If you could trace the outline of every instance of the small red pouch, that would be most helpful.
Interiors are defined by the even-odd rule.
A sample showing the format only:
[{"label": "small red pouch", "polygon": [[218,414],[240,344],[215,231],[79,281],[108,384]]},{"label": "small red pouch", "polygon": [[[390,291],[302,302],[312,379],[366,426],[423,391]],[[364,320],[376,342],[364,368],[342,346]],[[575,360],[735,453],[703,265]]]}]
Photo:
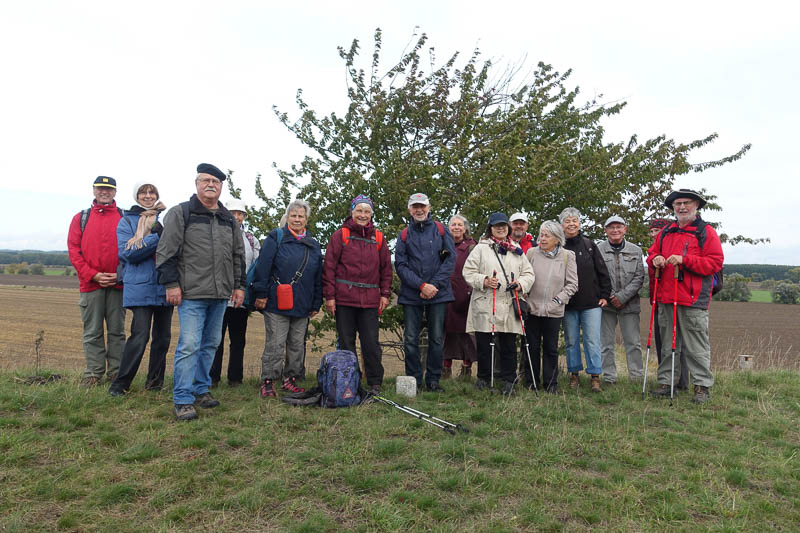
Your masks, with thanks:
[{"label": "small red pouch", "polygon": [[277,284],[277,308],[280,310],[289,310],[293,309],[293,290],[291,284]]}]

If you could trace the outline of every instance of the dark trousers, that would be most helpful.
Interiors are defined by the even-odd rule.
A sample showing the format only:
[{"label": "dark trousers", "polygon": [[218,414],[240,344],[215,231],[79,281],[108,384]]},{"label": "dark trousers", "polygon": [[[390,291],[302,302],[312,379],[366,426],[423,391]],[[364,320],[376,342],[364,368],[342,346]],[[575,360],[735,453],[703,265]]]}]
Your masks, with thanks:
[{"label": "dark trousers", "polygon": [[[507,382],[514,382],[516,378],[517,357],[516,342],[516,334],[510,333],[496,333],[495,350],[495,356],[499,355],[498,359],[500,370],[500,377]],[[491,378],[492,350],[491,344],[492,338],[492,333],[475,332],[478,356],[478,366],[477,377],[489,382]]]},{"label": "dark trousers", "polygon": [[[530,315],[525,321],[532,366],[537,388],[541,389],[544,383],[544,388],[551,391],[556,391],[558,383],[558,343],[561,318],[542,317]],[[531,383],[531,371],[527,359],[527,352],[523,357],[523,363],[525,374],[525,380],[527,384]]]},{"label": "dark trousers", "polygon": [[365,376],[369,386],[382,384],[384,373],[384,369],[382,365],[382,351],[379,341],[379,324],[377,308],[365,308],[337,305],[335,315],[339,346],[343,350],[349,350],[356,354],[356,333],[359,338],[361,347]]},{"label": "dark trousers", "polygon": [[246,333],[249,313],[244,307],[237,308],[227,307],[223,318],[221,339],[210,370],[210,377],[213,383],[220,382],[226,330],[227,328],[230,340],[227,378],[229,383],[241,383],[243,379],[243,359],[246,340]]},{"label": "dark trousers", "polygon": [[132,313],[131,333],[125,344],[121,362],[119,372],[110,388],[121,391],[129,390],[132,382],[137,373],[150,336],[152,324],[152,339],[150,343],[150,351],[148,372],[145,389],[161,389],[164,380],[166,355],[171,341],[171,326],[173,310],[173,306],[136,306],[129,308]]},{"label": "dark trousers", "polygon": [[[657,304],[653,313],[653,328],[654,342],[656,347],[658,363],[660,364],[662,359],[662,353],[661,351],[662,341],[660,329],[658,325],[658,306]],[[688,367],[686,362],[685,356],[681,350],[679,355],[680,365],[680,373],[677,385],[680,388],[684,389],[688,388]]]}]

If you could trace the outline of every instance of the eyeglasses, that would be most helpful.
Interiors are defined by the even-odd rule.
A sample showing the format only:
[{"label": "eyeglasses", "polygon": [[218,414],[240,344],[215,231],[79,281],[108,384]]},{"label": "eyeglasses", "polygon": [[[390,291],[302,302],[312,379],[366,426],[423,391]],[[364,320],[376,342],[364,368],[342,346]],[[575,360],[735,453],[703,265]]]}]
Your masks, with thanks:
[{"label": "eyeglasses", "polygon": [[673,208],[677,207],[688,206],[694,203],[694,200],[688,200],[686,201],[674,201],[672,205],[673,205]]},{"label": "eyeglasses", "polygon": [[221,181],[215,178],[200,178],[202,179],[197,179],[197,182],[205,185],[207,184],[220,185]]}]

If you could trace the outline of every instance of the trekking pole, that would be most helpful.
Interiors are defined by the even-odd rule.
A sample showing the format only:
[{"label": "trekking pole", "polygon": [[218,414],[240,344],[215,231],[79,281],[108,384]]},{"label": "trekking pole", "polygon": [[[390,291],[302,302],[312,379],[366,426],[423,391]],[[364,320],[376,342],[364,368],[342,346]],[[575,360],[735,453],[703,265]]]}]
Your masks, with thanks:
[{"label": "trekking pole", "polygon": [[649,364],[649,358],[651,346],[651,341],[656,305],[656,301],[658,282],[660,275],[660,267],[656,267],[655,272],[655,279],[654,288],[652,296],[653,301],[649,323],[649,329],[647,345],[646,359],[644,371],[642,394],[642,400],[645,399],[647,379],[647,372]]},{"label": "trekking pole", "polygon": [[[528,341],[526,333],[526,330],[519,300],[518,289],[514,288],[514,295],[517,308],[520,319],[523,338],[525,342],[526,350],[534,391],[538,396],[538,388],[536,384],[536,380],[534,374],[534,370],[532,366],[532,360],[530,354]],[[514,273],[511,271],[511,281],[514,282]]]},{"label": "trekking pole", "polygon": [[412,409],[406,406],[398,404],[389,399],[374,395],[373,398],[379,402],[396,408],[402,412],[410,415],[420,420],[439,428],[452,435],[456,435],[455,425],[444,425],[433,420],[433,417],[423,415],[416,412]]},{"label": "trekking pole", "polygon": [[670,392],[670,407],[673,407],[674,387],[675,359],[676,336],[677,324],[677,293],[679,274],[679,266],[674,264],[674,294],[673,317],[672,340],[672,348],[671,352],[672,358]]},{"label": "trekking pole", "polygon": [[420,416],[425,417],[452,428],[458,430],[460,430],[464,432],[468,432],[467,428],[466,428],[460,424],[454,424],[452,423],[408,406],[398,404],[389,399],[381,397],[375,397],[377,398],[385,403],[403,408],[405,411],[409,411]]},{"label": "trekking pole", "polygon": [[[495,335],[495,331],[496,287],[493,286],[492,295],[492,316],[491,339],[490,343],[491,349],[491,366],[490,389],[490,393],[493,394],[494,393],[494,389],[493,385],[494,381],[494,369]],[[493,272],[493,280],[496,280],[496,269]]]}]

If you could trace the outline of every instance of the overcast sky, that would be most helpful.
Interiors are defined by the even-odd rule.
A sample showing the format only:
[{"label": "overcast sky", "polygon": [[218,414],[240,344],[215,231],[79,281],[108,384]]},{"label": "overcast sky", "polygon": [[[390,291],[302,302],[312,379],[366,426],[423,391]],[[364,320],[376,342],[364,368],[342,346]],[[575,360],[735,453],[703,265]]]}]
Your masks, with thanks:
[{"label": "overcast sky", "polygon": [[547,62],[562,71],[573,68],[572,81],[587,99],[601,93],[604,101],[626,100],[629,107],[606,124],[610,140],[621,140],[636,132],[642,139],[664,134],[683,143],[716,132],[721,136],[713,145],[694,154],[696,163],[728,155],[750,142],[754,147],[741,162],[678,179],[677,187],[708,188],[725,210],[708,217],[722,222],[725,233],[772,238],[771,245],[725,247],[726,263],[800,264],[800,237],[793,214],[799,197],[796,129],[800,116],[795,100],[800,92],[800,41],[793,2],[430,2],[307,2],[271,4],[264,2],[79,2],[30,0],[25,2],[3,2],[0,8],[0,164],[0,191],[7,202],[3,210],[0,248],[64,250],[70,216],[91,203],[91,182],[100,173],[118,179],[118,204],[130,207],[133,184],[143,178],[156,182],[168,207],[191,196],[196,164],[205,161],[233,171],[248,203],[255,203],[254,176],[261,172],[267,192],[277,190],[273,161],[285,169],[304,154],[300,145],[275,119],[273,104],[297,118],[294,96],[299,87],[314,110],[325,114],[346,109],[345,72],[335,48],[360,38],[365,67],[369,65],[374,28],[383,28],[383,65],[398,58],[419,25],[442,60],[457,50],[467,54],[478,45],[484,58],[501,62]]}]

